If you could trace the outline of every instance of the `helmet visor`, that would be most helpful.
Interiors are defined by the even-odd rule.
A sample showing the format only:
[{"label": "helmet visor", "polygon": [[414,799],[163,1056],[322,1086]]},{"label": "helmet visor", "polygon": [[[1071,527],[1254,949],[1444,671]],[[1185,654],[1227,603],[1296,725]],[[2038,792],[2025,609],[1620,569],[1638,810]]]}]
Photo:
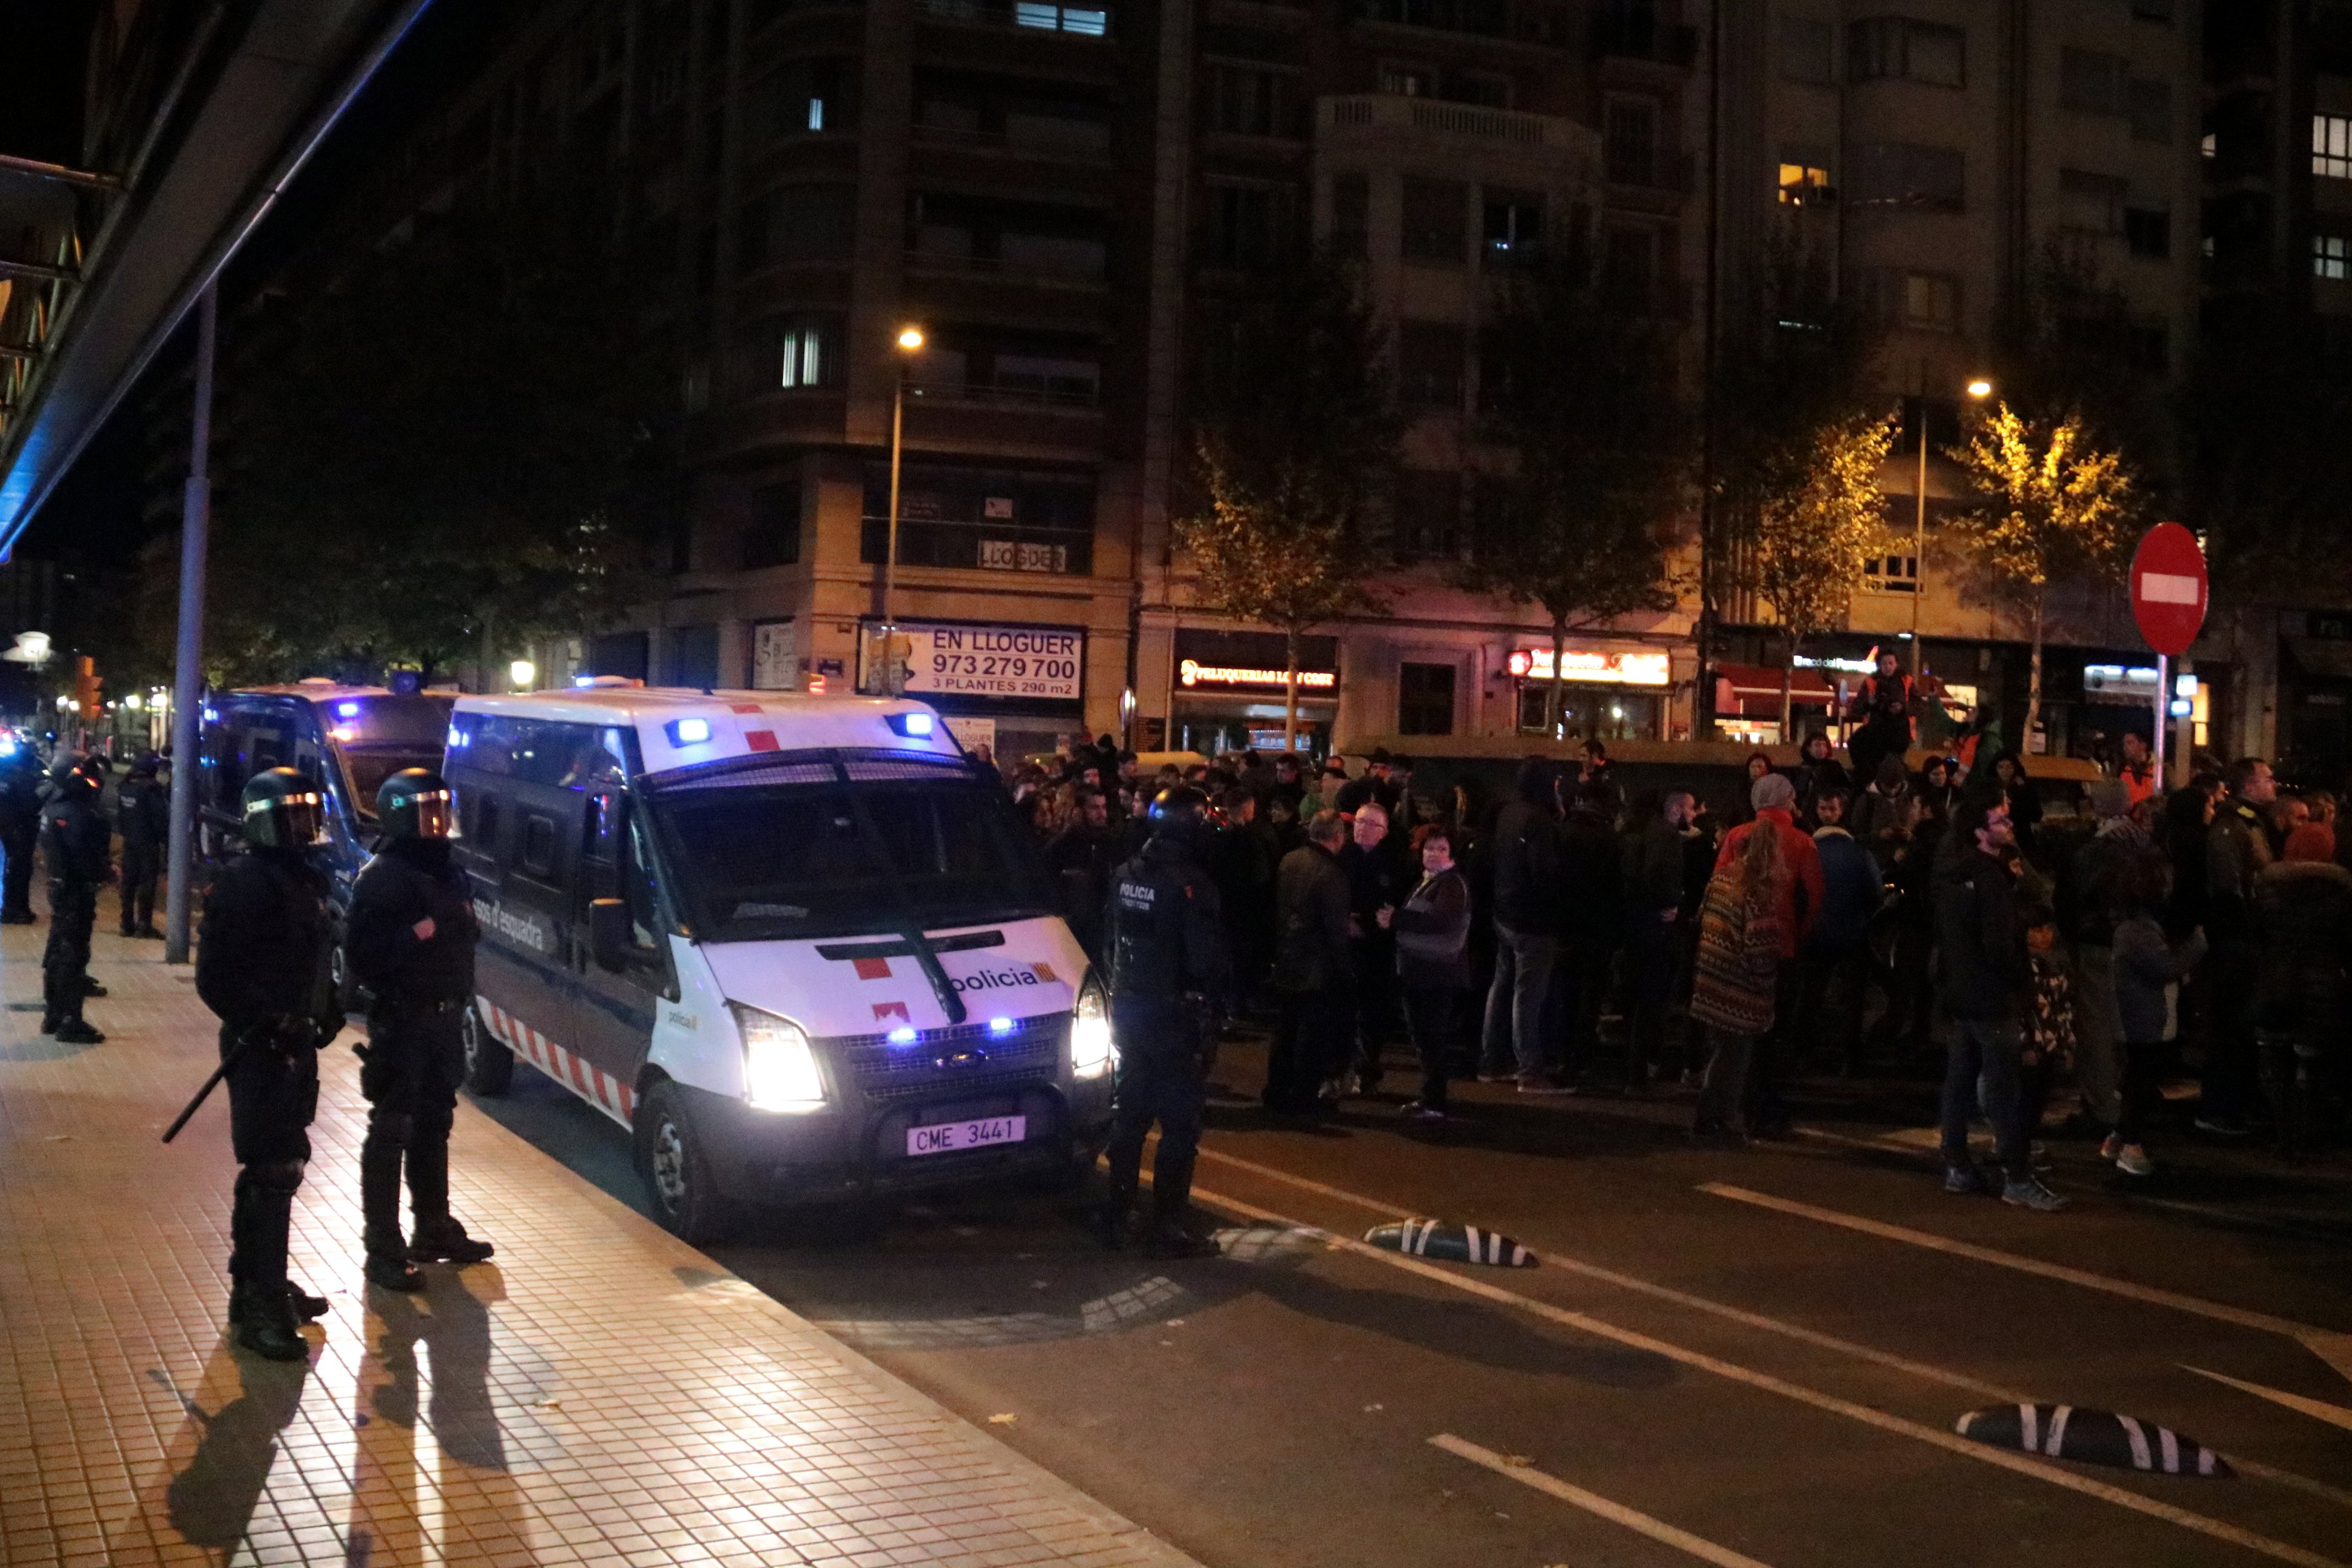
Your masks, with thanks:
[{"label": "helmet visor", "polygon": [[416,836],[422,838],[453,839],[460,837],[453,792],[446,789],[422,792],[410,797]]},{"label": "helmet visor", "polygon": [[323,796],[315,791],[284,795],[279,804],[279,819],[285,828],[281,843],[289,847],[310,847],[326,842]]}]

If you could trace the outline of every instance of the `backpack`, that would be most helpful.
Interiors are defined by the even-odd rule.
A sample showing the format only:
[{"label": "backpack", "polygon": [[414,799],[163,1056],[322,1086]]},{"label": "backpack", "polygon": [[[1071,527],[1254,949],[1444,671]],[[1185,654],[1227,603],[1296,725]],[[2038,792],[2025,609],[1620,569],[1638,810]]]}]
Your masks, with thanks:
[{"label": "backpack", "polygon": [[1749,891],[1742,868],[1736,864],[1717,870],[1710,879],[1702,909],[1690,1016],[1702,1024],[1734,1034],[1759,1036],[1773,1026],[1780,953],[1780,918],[1778,901],[1769,886]]}]

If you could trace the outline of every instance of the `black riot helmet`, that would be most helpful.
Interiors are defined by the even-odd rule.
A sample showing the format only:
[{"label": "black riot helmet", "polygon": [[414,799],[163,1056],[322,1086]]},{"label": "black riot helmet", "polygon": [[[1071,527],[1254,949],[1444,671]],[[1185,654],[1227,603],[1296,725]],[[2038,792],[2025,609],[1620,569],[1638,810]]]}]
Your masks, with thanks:
[{"label": "black riot helmet", "polygon": [[257,773],[247,782],[242,793],[244,838],[251,847],[299,850],[324,842],[324,798],[320,787],[292,768],[280,766]]},{"label": "black riot helmet", "polygon": [[1205,833],[1208,801],[1203,792],[1189,784],[1178,784],[1162,789],[1153,799],[1148,810],[1153,840],[1163,839],[1186,851],[1197,850]]},{"label": "black riot helmet", "polygon": [[402,839],[448,840],[458,837],[453,792],[439,773],[421,767],[397,771],[385,779],[376,796],[378,824],[384,841]]}]

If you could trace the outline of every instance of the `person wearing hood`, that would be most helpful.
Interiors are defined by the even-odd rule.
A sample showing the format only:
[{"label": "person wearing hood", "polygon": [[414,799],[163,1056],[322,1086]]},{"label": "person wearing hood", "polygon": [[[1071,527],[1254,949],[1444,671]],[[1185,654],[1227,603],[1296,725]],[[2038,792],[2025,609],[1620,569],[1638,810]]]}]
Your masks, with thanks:
[{"label": "person wearing hood", "polygon": [[1815,812],[1819,824],[1812,836],[1822,875],[1823,900],[1802,952],[1802,976],[1796,1039],[1800,1050],[1821,1044],[1822,1026],[1831,1008],[1835,1007],[1835,1054],[1843,1072],[1852,1073],[1857,1063],[1869,925],[1885,895],[1885,881],[1874,860],[1843,826],[1846,795],[1832,787],[1815,796]]},{"label": "person wearing hood", "polygon": [[1821,826],[1815,802],[1826,792],[1849,792],[1854,785],[1846,769],[1838,760],[1826,733],[1814,730],[1803,742],[1795,774],[1801,823],[1810,826]]},{"label": "person wearing hood", "polygon": [[1521,761],[1512,797],[1498,812],[1491,837],[1489,861],[1493,889],[1496,968],[1485,1012],[1480,1077],[1488,1080],[1513,1075],[1522,1093],[1557,1093],[1540,1026],[1558,954],[1562,881],[1553,804],[1552,767],[1544,758],[1531,756]]},{"label": "person wearing hood", "polygon": [[1746,1076],[1747,1093],[1757,1108],[1749,1131],[1767,1137],[1784,1135],[1789,1118],[1780,1092],[1782,1067],[1795,1055],[1798,958],[1824,905],[1825,891],[1821,858],[1813,840],[1794,823],[1795,790],[1789,777],[1773,772],[1755,780],[1748,797],[1754,818],[1726,835],[1714,868],[1719,873],[1739,862],[1750,835],[1768,832],[1780,838],[1782,872],[1772,879],[1778,905],[1770,921],[1780,948],[1771,1023],[1757,1038]]}]

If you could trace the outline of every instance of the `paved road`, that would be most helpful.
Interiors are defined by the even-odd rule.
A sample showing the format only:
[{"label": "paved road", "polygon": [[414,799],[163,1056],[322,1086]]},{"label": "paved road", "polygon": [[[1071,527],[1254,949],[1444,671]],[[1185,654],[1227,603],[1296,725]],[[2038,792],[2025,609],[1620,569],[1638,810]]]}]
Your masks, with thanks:
[{"label": "paved road", "polygon": [[[1436,1134],[1408,1131],[1377,1101],[1321,1133],[1270,1129],[1240,1097],[1220,1099],[1198,1178],[1203,1202],[1234,1227],[1226,1258],[1160,1265],[1095,1250],[1073,1201],[1002,1191],[875,1212],[767,1219],[718,1259],[1099,1499],[1217,1568],[1596,1564],[2218,1564],[2352,1561],[2352,1163],[2284,1173],[2251,1153],[2182,1148],[2147,1192],[2124,1192],[2085,1149],[2060,1146],[2057,1183],[2079,1200],[2070,1214],[2043,1217],[1941,1194],[1910,1124],[1925,1112],[1920,1085],[1854,1085],[1803,1106],[1797,1142],[1731,1154],[1688,1148],[1679,1099],[1523,1103],[1471,1085],[1458,1121]],[[2125,1412],[2208,1443],[2246,1471],[2234,1479],[2168,1479],[1990,1449],[1951,1435],[1962,1413],[2021,1400]],[[492,1114],[613,1192],[640,1202],[622,1133],[528,1068]],[[1371,1224],[1416,1214],[1501,1228],[1544,1255],[1535,1270],[1421,1265],[1347,1243]],[[1258,1057],[1238,1048],[1220,1071],[1233,1087],[1255,1086]]]}]

